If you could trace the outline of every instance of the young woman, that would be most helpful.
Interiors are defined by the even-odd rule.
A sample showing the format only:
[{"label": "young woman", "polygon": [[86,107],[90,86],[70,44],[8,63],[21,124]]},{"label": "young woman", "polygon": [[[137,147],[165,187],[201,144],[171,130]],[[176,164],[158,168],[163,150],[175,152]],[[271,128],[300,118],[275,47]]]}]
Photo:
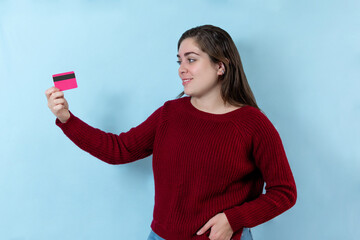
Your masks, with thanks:
[{"label": "young woman", "polygon": [[[252,239],[250,228],[265,222],[277,216],[293,206],[296,202],[297,194],[294,179],[279,134],[267,117],[260,111],[247,81],[236,46],[227,32],[215,26],[205,25],[190,29],[183,34],[178,43],[178,51],[179,75],[185,90],[175,99],[167,101],[138,126],[118,135],[101,131],[86,124],[70,112],[63,93],[54,87],[46,91],[49,107],[57,118],[56,123],[77,146],[109,164],[122,164],[132,162],[153,154],[153,165],[155,188],[155,203],[149,240],[165,239],[170,240],[204,239],[219,240],[247,240]],[[266,192],[263,193],[264,182]]]}]

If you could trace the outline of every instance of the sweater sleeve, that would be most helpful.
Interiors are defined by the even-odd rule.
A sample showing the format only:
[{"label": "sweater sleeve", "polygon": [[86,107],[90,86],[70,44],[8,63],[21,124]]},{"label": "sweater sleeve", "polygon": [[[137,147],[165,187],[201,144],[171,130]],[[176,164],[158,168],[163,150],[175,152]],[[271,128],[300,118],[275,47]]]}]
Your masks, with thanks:
[{"label": "sweater sleeve", "polygon": [[144,158],[152,154],[153,148],[153,144],[157,127],[162,109],[162,107],[160,107],[147,118],[146,120],[136,127],[131,128],[128,132],[123,132],[118,135],[112,133],[108,133],[93,127],[87,124],[75,116],[70,111],[70,117],[66,123],[62,123],[56,118],[56,125],[60,127],[66,136],[80,148],[103,161],[110,164],[122,164],[132,162],[136,160]]},{"label": "sweater sleeve", "polygon": [[257,198],[230,209],[224,211],[233,230],[235,232],[244,227],[253,227],[263,223],[277,216],[290,208],[296,203],[297,193],[295,182],[285,152],[280,136],[275,128],[265,115],[261,115],[255,122],[259,122],[252,138],[252,155],[256,165],[260,170],[266,184],[265,188],[266,192]]}]

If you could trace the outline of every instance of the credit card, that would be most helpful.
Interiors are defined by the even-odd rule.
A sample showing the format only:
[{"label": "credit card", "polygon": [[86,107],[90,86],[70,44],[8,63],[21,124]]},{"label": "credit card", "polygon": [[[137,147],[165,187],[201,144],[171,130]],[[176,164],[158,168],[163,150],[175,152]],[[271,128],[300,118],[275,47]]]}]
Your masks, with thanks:
[{"label": "credit card", "polygon": [[77,85],[77,84],[74,72],[72,71],[68,72],[62,73],[52,75],[55,87],[61,90],[62,91],[71,89],[79,87]]}]

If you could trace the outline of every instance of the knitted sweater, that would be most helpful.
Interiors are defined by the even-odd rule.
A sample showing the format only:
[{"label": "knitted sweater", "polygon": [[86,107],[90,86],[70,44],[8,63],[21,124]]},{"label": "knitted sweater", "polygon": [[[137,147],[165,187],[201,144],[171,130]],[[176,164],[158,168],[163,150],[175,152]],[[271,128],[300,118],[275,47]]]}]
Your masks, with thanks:
[{"label": "knitted sweater", "polygon": [[[294,179],[279,134],[267,117],[259,110],[250,106],[245,106],[224,114],[214,114],[202,111],[194,107],[190,101],[191,97],[187,97],[167,101],[138,126],[118,135],[104,132],[88,125],[72,114],[65,124],[56,119],[56,123],[77,146],[103,161],[110,164],[123,164],[135,161],[153,154],[152,160],[155,188],[155,202],[151,227],[155,233],[168,240],[209,239],[210,229],[201,236],[195,234],[212,216],[224,212],[234,232],[232,239],[240,240],[243,227],[254,227],[275,217],[295,205],[297,194]],[[267,185],[263,194],[264,181]]]}]

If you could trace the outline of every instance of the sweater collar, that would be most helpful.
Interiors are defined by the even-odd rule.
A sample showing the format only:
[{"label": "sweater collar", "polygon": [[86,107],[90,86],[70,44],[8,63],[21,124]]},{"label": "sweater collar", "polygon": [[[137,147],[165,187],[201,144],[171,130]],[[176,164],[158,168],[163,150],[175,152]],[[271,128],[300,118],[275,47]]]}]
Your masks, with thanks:
[{"label": "sweater collar", "polygon": [[223,114],[216,114],[203,111],[196,108],[191,102],[191,96],[186,96],[188,97],[184,97],[184,100],[186,109],[194,115],[205,119],[214,120],[228,120],[233,118],[238,114],[248,107],[251,107],[247,105],[242,107]]}]

